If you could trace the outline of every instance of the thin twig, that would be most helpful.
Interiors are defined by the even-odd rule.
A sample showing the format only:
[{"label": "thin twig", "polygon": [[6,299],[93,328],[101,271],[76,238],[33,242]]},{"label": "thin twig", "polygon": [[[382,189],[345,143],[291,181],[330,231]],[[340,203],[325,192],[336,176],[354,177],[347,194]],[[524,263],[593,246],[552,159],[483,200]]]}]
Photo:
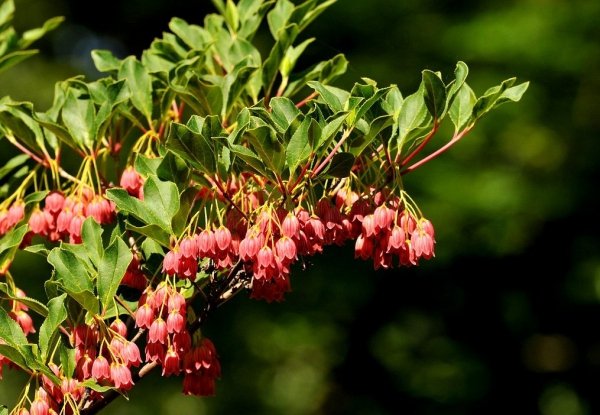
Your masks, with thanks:
[{"label": "thin twig", "polygon": [[313,178],[322,170],[333,157],[337,152],[345,141],[349,137],[351,130],[345,130],[340,140],[336,145],[334,148],[326,158],[318,166],[312,173],[310,177]]},{"label": "thin twig", "polygon": [[206,178],[216,186],[223,196],[230,204],[233,208],[234,208],[242,215],[244,219],[248,220],[248,217],[245,212],[243,212],[231,198],[227,191],[225,190],[219,181],[214,179],[207,175],[205,175],[205,179]]},{"label": "thin twig", "polygon": [[[80,412],[83,415],[92,415],[97,413],[103,409],[109,404],[121,395],[120,393],[115,390],[110,390],[104,394],[102,398]],[[149,363],[145,365],[135,374],[132,377],[134,384],[144,377],[154,369],[158,364],[157,360]]]},{"label": "thin twig", "polygon": [[303,106],[318,95],[318,93],[316,92],[314,92],[312,93],[304,99],[296,104],[297,109],[298,108],[300,108]]},{"label": "thin twig", "polygon": [[[206,319],[211,311],[228,301],[245,287],[247,281],[243,277],[245,274],[242,261],[238,261],[232,268],[225,278],[219,284],[215,283],[215,289],[210,291],[204,307],[201,311],[199,316],[194,323],[190,325],[190,333],[193,334],[199,329]],[[122,394],[115,390],[110,390],[104,394],[101,399],[86,406],[80,411],[81,415],[93,415],[99,412]],[[158,362],[154,361],[146,364],[136,373],[131,375],[133,382],[136,383],[158,366]],[[139,330],[131,341],[135,342],[141,337],[145,330]]]},{"label": "thin twig", "polygon": [[[435,134],[437,131],[440,124],[436,121],[432,129],[429,134],[425,137],[416,149],[411,153],[401,162],[400,166],[402,167],[407,165],[426,145]],[[395,161],[398,162],[400,155],[400,150],[396,157]]]},{"label": "thin twig", "polygon": [[432,160],[449,149],[451,147],[470,132],[472,125],[466,128],[459,133],[454,135],[452,139],[445,145],[437,150],[426,157],[408,167],[400,173],[402,176],[418,168],[429,161]]}]

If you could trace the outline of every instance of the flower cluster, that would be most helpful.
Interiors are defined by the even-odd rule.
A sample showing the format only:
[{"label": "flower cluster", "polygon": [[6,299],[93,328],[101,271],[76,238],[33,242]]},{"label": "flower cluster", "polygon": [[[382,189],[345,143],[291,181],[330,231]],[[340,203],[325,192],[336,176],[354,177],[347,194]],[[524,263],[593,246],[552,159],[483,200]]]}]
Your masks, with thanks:
[{"label": "flower cluster", "polygon": [[190,335],[187,324],[187,304],[183,295],[164,281],[155,290],[149,287],[140,298],[138,309],[135,316],[136,327],[147,329],[147,339],[145,352],[146,362],[157,362],[162,368],[162,375],[167,376],[184,374],[184,393],[203,396],[214,394],[215,386],[215,381],[220,375],[220,366],[214,346],[208,339]]},{"label": "flower cluster", "polygon": [[139,349],[135,342],[127,340],[128,330],[123,321],[117,318],[108,327],[97,325],[80,325],[74,328],[71,341],[75,349],[76,368],[75,373],[78,380],[82,381],[92,378],[100,384],[108,384],[125,391],[130,389],[133,385],[131,373],[131,367],[138,367],[142,362]]},{"label": "flower cluster", "polygon": [[21,402],[19,407],[15,409],[15,413],[19,415],[49,415],[61,413],[69,414],[73,414],[77,412],[75,408],[84,395],[85,389],[81,383],[76,379],[65,377],[58,366],[51,362],[49,366],[53,373],[61,381],[58,385],[52,382],[47,376],[43,375],[41,385],[35,392],[34,398],[30,403],[28,410],[24,401]]},{"label": "flower cluster", "polygon": [[209,221],[204,229],[199,229],[193,234],[184,236],[164,257],[162,272],[195,281],[200,260],[207,257],[217,269],[227,269],[239,262],[243,263],[246,274],[251,276],[251,297],[268,301],[281,301],[290,288],[290,272],[292,266],[299,258],[321,253],[324,247],[330,245],[342,245],[349,240],[355,240],[356,258],[373,259],[375,268],[389,268],[395,265],[393,260],[394,256],[399,258],[398,264],[406,266],[417,265],[419,258],[430,259],[434,254],[434,232],[431,222],[417,214],[418,209],[410,204],[409,199],[378,192],[362,194],[349,190],[338,190],[333,198],[321,197],[315,205],[302,204],[287,210],[268,200],[267,191],[253,186],[245,177],[229,180],[226,192],[202,188],[199,194],[205,200],[213,201],[241,200],[237,209],[230,208],[225,214],[224,225],[214,225]]},{"label": "flower cluster", "polygon": [[93,217],[98,224],[110,224],[115,218],[115,205],[102,195],[94,193],[90,188],[83,188],[82,190],[66,197],[61,192],[52,192],[45,197],[43,209],[37,208],[32,212],[28,222],[30,231],[28,235],[29,240],[35,235],[39,235],[52,241],[67,240],[71,243],[81,243],[81,231],[83,223],[87,217]]},{"label": "flower cluster", "polygon": [[378,206],[373,212],[362,217],[361,233],[356,240],[355,247],[355,258],[360,258],[364,260],[373,259],[375,269],[392,267],[394,255],[398,257],[399,264],[404,266],[417,265],[419,258],[430,259],[434,254],[434,228],[430,221],[424,218],[417,219],[408,209],[403,209],[401,200],[395,199],[390,202]]}]

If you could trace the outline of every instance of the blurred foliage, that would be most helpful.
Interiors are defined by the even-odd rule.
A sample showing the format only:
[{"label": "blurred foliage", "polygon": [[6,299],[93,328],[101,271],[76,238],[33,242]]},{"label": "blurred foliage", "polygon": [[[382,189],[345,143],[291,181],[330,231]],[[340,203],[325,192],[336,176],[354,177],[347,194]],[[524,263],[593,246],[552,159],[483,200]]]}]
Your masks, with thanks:
[{"label": "blurred foliage", "polygon": [[[437,227],[438,258],[416,269],[374,273],[368,264],[353,262],[351,246],[317,259],[307,272],[294,272],[293,292],[284,303],[267,305],[239,297],[213,315],[205,330],[216,343],[223,365],[224,378],[219,384],[217,398],[201,400],[179,396],[180,384],[155,377],[146,379],[134,391],[131,404],[122,399],[111,406],[110,414],[162,413],[333,414],[481,414],[520,413],[550,415],[582,415],[599,413],[600,335],[596,324],[600,310],[600,247],[597,223],[597,184],[600,84],[600,2],[594,0],[442,1],[340,0],[307,30],[306,37],[317,37],[304,64],[342,51],[351,61],[346,87],[363,75],[413,91],[424,67],[450,74],[456,60],[465,60],[475,75],[470,80],[475,90],[513,75],[532,82],[529,92],[518,106],[505,106],[450,152],[410,178],[410,192]],[[65,14],[66,23],[41,43],[42,54],[0,76],[0,94],[31,100],[43,109],[51,100],[54,82],[82,71],[95,78],[88,52],[93,48],[109,48],[119,55],[137,54],[165,29],[173,14],[198,23],[211,8],[209,2],[176,0],[107,1],[92,14],[76,0],[17,0],[16,28],[34,27],[53,15]],[[33,269],[30,256],[17,260],[15,273],[31,273],[30,291],[38,290],[46,268]],[[17,393],[9,380],[22,375],[8,371],[0,387],[0,397]]]}]

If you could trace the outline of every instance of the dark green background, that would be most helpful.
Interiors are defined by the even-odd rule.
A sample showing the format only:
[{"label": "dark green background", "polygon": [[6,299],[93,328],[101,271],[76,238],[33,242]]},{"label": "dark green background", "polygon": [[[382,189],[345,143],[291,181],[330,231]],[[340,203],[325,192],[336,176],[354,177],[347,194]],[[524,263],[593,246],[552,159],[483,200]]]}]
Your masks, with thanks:
[{"label": "dark green background", "polygon": [[[364,75],[382,84],[397,83],[406,96],[418,87],[421,69],[441,70],[449,80],[456,60],[466,60],[471,70],[470,83],[478,93],[512,75],[532,83],[522,102],[505,106],[482,121],[471,135],[442,157],[406,177],[405,186],[437,228],[437,259],[415,268],[374,273],[368,263],[352,261],[352,248],[331,249],[306,272],[293,272],[293,292],[283,304],[263,304],[239,297],[215,314],[203,332],[214,340],[222,360],[223,374],[216,398],[185,398],[179,394],[180,382],[151,376],[134,389],[130,403],[122,400],[106,411],[112,414],[267,414],[516,414],[579,415],[600,413],[600,254],[597,195],[600,125],[600,3],[596,0],[444,1],[422,0],[340,0],[307,30],[305,35],[318,37],[301,65],[342,52],[350,59],[349,72],[340,82],[347,87]],[[212,8],[209,1],[155,0],[84,2],[73,0],[17,0],[17,25],[22,28],[31,27],[54,15],[66,15],[66,23],[40,44],[42,54],[0,76],[0,94],[33,101],[43,110],[51,101],[54,82],[83,72],[95,77],[89,54],[90,48],[109,48],[121,56],[139,53],[166,28],[171,15],[199,24]],[[35,258],[27,256],[14,264],[26,287],[34,293],[47,276],[29,265]],[[12,400],[22,376],[9,371],[0,387],[0,401]],[[435,142],[449,138],[443,134]]]}]

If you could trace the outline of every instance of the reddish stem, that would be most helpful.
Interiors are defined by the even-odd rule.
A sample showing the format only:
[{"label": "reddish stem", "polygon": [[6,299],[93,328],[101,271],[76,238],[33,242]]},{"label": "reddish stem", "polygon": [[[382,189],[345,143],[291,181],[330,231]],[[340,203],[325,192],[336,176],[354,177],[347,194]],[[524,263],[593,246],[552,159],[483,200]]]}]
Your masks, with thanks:
[{"label": "reddish stem", "polygon": [[[242,261],[238,261],[233,267],[226,278],[215,286],[215,290],[210,290],[211,293],[198,317],[189,327],[191,334],[199,330],[211,311],[217,308],[228,300],[239,291],[244,288],[244,269]],[[101,399],[84,408],[79,412],[83,415],[93,415],[99,412],[121,395],[115,390],[110,390],[103,395]],[[133,382],[136,383],[159,365],[157,361],[147,363],[136,373],[132,373]],[[243,284],[236,286],[236,282],[240,282]],[[137,341],[138,337],[131,341]],[[137,334],[139,335],[144,331],[141,331]]]},{"label": "reddish stem", "polygon": [[185,108],[185,101],[182,101],[179,106],[178,117],[178,121],[180,121],[182,119],[184,110]]},{"label": "reddish stem", "polygon": [[16,141],[10,141],[11,143],[21,151],[27,155],[42,166],[47,168],[50,167],[47,161],[48,160],[43,159],[15,140]]},{"label": "reddish stem", "polygon": [[346,141],[350,134],[348,130],[346,130],[340,140],[336,145],[334,148],[326,158],[318,166],[311,174],[311,178],[316,176],[327,164],[330,161],[340,148],[342,144]]},{"label": "reddish stem", "polygon": [[[90,406],[81,410],[80,413],[83,415],[91,415],[97,413],[104,408],[118,397],[122,395],[115,390],[110,390],[103,395],[101,399],[97,401]],[[133,382],[136,383],[142,378],[148,374],[151,370],[158,366],[158,362],[152,362],[148,363],[141,368],[138,373],[133,375]]]},{"label": "reddish stem", "polygon": [[159,140],[161,139],[165,129],[165,124],[166,123],[162,122],[159,127],[159,129],[157,133],[158,139]]},{"label": "reddish stem", "polygon": [[418,168],[424,164],[432,160],[449,149],[451,147],[457,142],[470,132],[472,127],[470,126],[463,130],[459,133],[454,135],[452,139],[445,145],[434,152],[428,156],[413,164],[401,172],[401,175],[404,175]]},{"label": "reddish stem", "polygon": [[[403,167],[407,165],[427,144],[435,134],[437,131],[440,124],[436,121],[431,131],[430,132],[413,152],[412,152],[401,162],[400,167]],[[400,156],[400,152],[398,152],[397,156],[395,161],[397,162]]]},{"label": "reddish stem", "polygon": [[296,180],[292,185],[288,187],[288,192],[292,192],[295,187],[300,183],[312,161],[314,154],[311,154],[308,160],[304,166],[301,172]]},{"label": "reddish stem", "polygon": [[304,99],[296,104],[297,109],[298,108],[300,108],[303,106],[308,102],[317,96],[319,94],[316,92],[314,92],[312,93]]},{"label": "reddish stem", "polygon": [[285,200],[287,197],[287,189],[280,176],[276,174],[277,175],[275,175],[280,189]]},{"label": "reddish stem", "polygon": [[237,210],[245,219],[248,219],[247,215],[243,212],[231,198],[218,179],[217,180],[213,179],[208,176],[205,177],[210,181],[215,184],[215,185],[219,190],[222,194],[225,199],[229,202],[231,206]]}]

